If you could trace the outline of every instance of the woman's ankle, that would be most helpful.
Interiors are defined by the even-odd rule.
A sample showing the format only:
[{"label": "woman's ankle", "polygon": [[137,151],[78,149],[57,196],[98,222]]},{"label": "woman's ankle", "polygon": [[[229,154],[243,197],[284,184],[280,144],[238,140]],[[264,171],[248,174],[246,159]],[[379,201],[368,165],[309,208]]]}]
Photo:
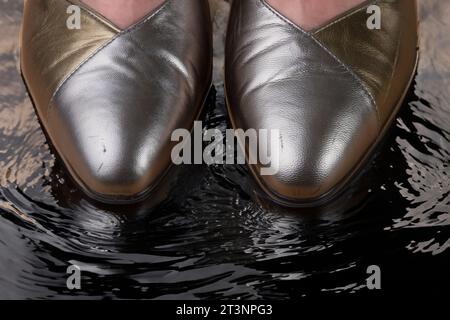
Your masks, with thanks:
[{"label": "woman's ankle", "polygon": [[104,16],[120,28],[124,29],[134,24],[151,12],[155,10],[165,2],[165,0],[80,0],[84,3]]}]

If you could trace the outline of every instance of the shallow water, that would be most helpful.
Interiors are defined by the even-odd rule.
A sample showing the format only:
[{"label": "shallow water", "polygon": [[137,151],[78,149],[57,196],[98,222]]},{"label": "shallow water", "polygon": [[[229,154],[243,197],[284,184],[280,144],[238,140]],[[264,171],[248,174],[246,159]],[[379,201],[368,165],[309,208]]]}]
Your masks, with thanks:
[{"label": "shallow water", "polygon": [[[338,202],[313,211],[295,210],[289,212],[260,201],[253,193],[253,183],[245,167],[222,166],[179,168],[160,191],[145,203],[129,207],[108,207],[93,202],[79,192],[49,150],[18,72],[18,35],[22,3],[15,0],[0,1],[0,181],[0,298],[142,298],[193,299],[216,298],[297,298],[342,293],[370,294],[365,285],[368,265],[379,265],[382,272],[382,293],[448,294],[450,279],[450,52],[450,5],[449,1],[421,0],[421,57],[417,77],[397,121],[364,173]],[[220,80],[221,48],[228,5],[217,0],[214,7],[216,11],[216,92],[212,92],[205,122],[208,127],[228,128]],[[66,269],[72,263],[82,268],[82,290],[72,292],[66,288]]]}]

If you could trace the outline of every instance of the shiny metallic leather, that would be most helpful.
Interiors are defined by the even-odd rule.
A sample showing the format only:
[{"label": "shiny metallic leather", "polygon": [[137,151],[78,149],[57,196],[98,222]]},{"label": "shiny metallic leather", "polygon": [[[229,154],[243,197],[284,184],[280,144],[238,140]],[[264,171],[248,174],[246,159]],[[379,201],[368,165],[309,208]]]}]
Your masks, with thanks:
[{"label": "shiny metallic leather", "polygon": [[90,196],[105,202],[126,202],[140,199],[156,186],[171,164],[171,135],[174,130],[180,128],[190,129],[199,113],[211,84],[212,60],[212,35],[208,2],[195,0],[185,1],[167,0],[162,7],[137,24],[121,32],[77,68],[56,91],[42,122],[56,150],[75,179]]},{"label": "shiny metallic leather", "polygon": [[418,39],[417,26],[418,17],[416,0],[392,0],[388,1],[369,1],[369,5],[376,4],[381,8],[381,30],[368,31],[366,23],[368,17],[366,4],[361,10],[352,11],[344,17],[325,26],[314,32],[314,37],[319,40],[357,74],[367,87],[376,101],[381,122],[385,123],[389,119],[405,89],[409,85],[409,81],[416,64]]},{"label": "shiny metallic leather", "polygon": [[[383,30],[380,36],[362,36],[376,31],[366,29],[353,38],[345,32],[351,32],[340,24],[331,24],[317,32],[317,37],[297,26],[277,12],[263,0],[233,1],[226,48],[226,94],[231,122],[235,128],[248,129],[276,129],[280,131],[280,162],[278,174],[270,176],[259,175],[260,165],[250,165],[251,170],[262,188],[272,199],[281,204],[292,205],[312,203],[319,203],[340,189],[361,165],[377,142],[387,122],[387,117],[380,117],[380,112],[393,113],[401,101],[414,71],[414,65],[409,58],[416,55],[416,43],[412,40],[405,40],[408,45],[398,53],[408,58],[403,70],[397,69],[403,56],[397,56],[396,61],[390,53],[393,47],[402,46],[402,41],[406,35],[388,37]],[[375,77],[362,77],[366,73],[375,73],[370,63],[376,63],[377,56],[366,63],[349,63],[360,60],[361,55],[370,59],[372,48],[377,48],[376,54],[382,53],[391,69],[391,77],[380,76],[376,80],[392,99],[380,99],[373,89],[372,83],[367,80]],[[404,7],[408,1],[411,14],[404,14],[394,10],[384,17],[390,27],[402,24],[399,20],[410,15],[402,29],[416,35],[417,29],[414,0],[400,1]],[[340,19],[344,26],[351,15]],[[344,51],[348,51],[350,59],[345,59]],[[338,50],[341,41],[345,48]],[[392,83],[393,78],[399,80],[398,84]],[[382,64],[385,71],[390,69]],[[387,105],[377,105],[383,101]]]},{"label": "shiny metallic leather", "polygon": [[99,22],[95,17],[84,10],[81,11],[81,29],[69,30],[66,24],[68,18],[67,9],[72,3],[64,0],[25,0],[24,10],[20,44],[21,42],[21,68],[31,94],[41,114],[45,115],[51,98],[57,88],[69,74],[75,70],[80,64],[116,35],[117,31],[108,25]]}]

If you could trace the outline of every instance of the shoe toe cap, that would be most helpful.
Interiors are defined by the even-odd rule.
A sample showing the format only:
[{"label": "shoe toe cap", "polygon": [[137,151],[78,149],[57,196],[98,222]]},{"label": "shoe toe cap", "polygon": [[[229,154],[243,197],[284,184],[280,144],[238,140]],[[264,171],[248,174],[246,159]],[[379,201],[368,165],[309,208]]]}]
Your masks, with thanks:
[{"label": "shoe toe cap", "polygon": [[[331,118],[309,127],[305,126],[291,135],[281,135],[283,142],[280,153],[278,171],[273,175],[259,175],[258,178],[270,193],[289,202],[313,202],[320,199],[338,188],[343,181],[353,172],[368,151],[373,140],[375,130],[374,123],[369,120],[364,127],[361,122],[358,126],[347,119],[340,119],[336,121],[342,125],[338,125]],[[286,127],[297,127],[298,123],[285,123]]]},{"label": "shoe toe cap", "polygon": [[272,85],[271,90],[262,90],[257,93],[257,99],[251,98],[245,107],[238,110],[238,127],[279,130],[278,161],[278,169],[274,175],[261,175],[258,170],[253,170],[257,179],[268,193],[289,202],[314,202],[337,188],[348,176],[352,174],[367,154],[379,135],[379,122],[375,106],[369,96],[351,81],[336,81],[330,76],[312,86],[305,93],[295,84],[279,84],[280,88]]},{"label": "shoe toe cap", "polygon": [[146,117],[138,114],[118,112],[111,112],[110,108],[95,107],[79,105],[77,109],[71,108],[55,108],[49,114],[47,123],[50,129],[51,139],[61,157],[75,179],[89,194],[102,199],[122,199],[134,198],[144,193],[153,186],[164,172],[170,161],[169,144],[160,142],[160,138],[166,130],[157,124],[150,125]]}]

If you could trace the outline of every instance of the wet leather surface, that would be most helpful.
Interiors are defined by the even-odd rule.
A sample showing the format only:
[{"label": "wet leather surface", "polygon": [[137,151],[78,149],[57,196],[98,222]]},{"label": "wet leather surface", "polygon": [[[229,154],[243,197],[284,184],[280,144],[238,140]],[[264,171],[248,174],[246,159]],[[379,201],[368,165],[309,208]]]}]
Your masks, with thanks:
[{"label": "wet leather surface", "polygon": [[261,129],[280,129],[280,170],[275,176],[262,176],[256,175],[264,187],[277,196],[291,200],[305,200],[314,199],[329,191],[339,182],[357,165],[377,136],[379,128],[375,106],[369,94],[353,74],[313,39],[274,12],[260,0],[234,2],[231,13],[226,55],[226,91],[234,126],[245,130],[250,128]]},{"label": "wet leather surface", "polygon": [[199,111],[210,85],[212,63],[210,22],[208,3],[204,1],[179,1],[169,0],[164,6],[147,20],[120,35],[77,70],[56,94],[49,112],[46,127],[53,143],[76,179],[90,191],[104,196],[119,197],[135,196],[152,187],[170,165],[171,146],[170,138],[173,131],[180,128],[190,129]]}]

